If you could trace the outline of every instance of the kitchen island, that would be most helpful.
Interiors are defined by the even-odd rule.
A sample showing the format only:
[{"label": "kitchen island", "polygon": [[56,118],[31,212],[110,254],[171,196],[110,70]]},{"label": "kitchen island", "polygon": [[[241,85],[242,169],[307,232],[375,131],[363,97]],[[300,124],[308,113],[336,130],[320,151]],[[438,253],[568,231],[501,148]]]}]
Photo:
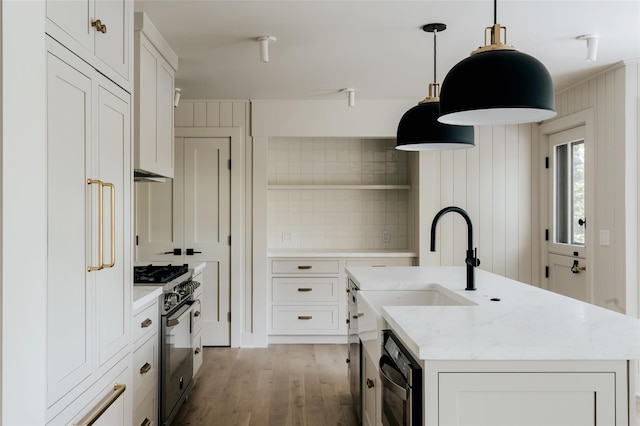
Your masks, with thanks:
[{"label": "kitchen island", "polygon": [[[380,301],[377,309],[385,323],[399,338],[423,369],[424,425],[549,425],[594,424],[633,425],[635,416],[636,360],[640,358],[640,320],[480,270],[476,270],[477,291],[465,291],[465,267],[400,267],[376,268],[354,267],[347,270],[347,275],[359,288],[363,296],[358,299],[366,305],[368,292],[384,290],[419,290],[435,285],[445,294],[468,301],[465,305],[434,306],[386,306]],[[369,340],[371,335],[365,324],[372,324],[366,310],[358,322]],[[363,358],[378,356],[376,352],[365,341]],[[381,402],[379,396],[376,406],[378,424]],[[377,367],[377,358],[369,362]]]}]

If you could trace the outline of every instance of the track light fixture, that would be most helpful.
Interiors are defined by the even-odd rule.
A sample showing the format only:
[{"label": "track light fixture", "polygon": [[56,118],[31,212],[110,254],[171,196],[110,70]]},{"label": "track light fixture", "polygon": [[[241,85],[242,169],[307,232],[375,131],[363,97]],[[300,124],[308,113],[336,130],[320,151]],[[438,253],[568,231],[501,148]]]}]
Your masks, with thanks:
[{"label": "track light fixture", "polygon": [[578,40],[586,40],[587,46],[587,55],[586,60],[591,62],[596,60],[597,56],[597,52],[599,40],[599,36],[596,34],[588,34],[586,35],[582,35],[575,38]]},{"label": "track light fixture", "polygon": [[265,63],[269,62],[269,42],[276,42],[277,40],[275,37],[271,36],[262,36],[255,39],[259,42],[260,48],[260,60]]},{"label": "track light fixture", "polygon": [[445,30],[447,25],[440,23],[433,23],[423,26],[423,31],[433,33],[433,83],[429,84],[428,96],[404,114],[399,123],[397,133],[396,149],[408,151],[437,150],[447,150],[474,147],[474,130],[472,126],[457,126],[441,123],[437,121],[439,114],[439,85],[436,81],[436,34]]},{"label": "track light fixture", "polygon": [[350,107],[354,107],[355,105],[355,89],[351,88],[344,88],[346,89],[341,89],[341,92],[345,92],[347,94],[348,106]]},{"label": "track light fixture", "polygon": [[[471,56],[461,61],[450,70],[442,84],[440,100],[440,116],[438,120],[442,123],[461,125],[479,125],[510,124],[542,121],[555,116],[554,106],[555,98],[552,78],[548,71],[540,61],[533,57],[518,51],[515,47],[506,44],[506,28],[497,23],[497,0],[494,0],[494,26],[485,28],[485,45],[472,52]],[[491,32],[491,43],[487,45],[486,38],[487,30]],[[504,43],[500,40],[504,32]]]}]

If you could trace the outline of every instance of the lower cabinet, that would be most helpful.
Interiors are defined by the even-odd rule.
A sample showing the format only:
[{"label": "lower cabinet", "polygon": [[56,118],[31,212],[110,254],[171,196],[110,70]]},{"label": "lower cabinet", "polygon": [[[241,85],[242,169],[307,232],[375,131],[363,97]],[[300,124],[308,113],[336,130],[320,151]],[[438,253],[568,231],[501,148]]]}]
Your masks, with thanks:
[{"label": "lower cabinet", "polygon": [[159,355],[159,338],[158,331],[160,318],[158,298],[134,311],[133,323],[134,347],[133,358],[133,426],[145,426],[156,425],[158,421],[158,411]]},{"label": "lower cabinet", "polygon": [[363,347],[362,354],[363,358],[362,365],[362,381],[361,385],[362,393],[362,422],[363,426],[376,426],[381,424],[381,390],[379,382],[379,371],[377,367],[377,363]]},{"label": "lower cabinet", "polygon": [[363,257],[353,258],[348,256],[334,257],[270,257],[270,297],[269,342],[274,343],[345,343],[347,333],[347,310],[346,277],[345,268],[349,266],[413,266],[414,258],[409,256],[403,257]]},{"label": "lower cabinet", "polygon": [[[202,285],[195,289],[193,296],[195,303],[192,315],[192,339],[191,346],[193,351],[193,377],[195,378],[203,362],[202,326],[202,307],[201,302],[203,295],[203,289]],[[202,282],[202,273],[193,277],[194,281]]]},{"label": "lower cabinet", "polygon": [[427,425],[475,425],[480,426],[525,425],[565,426],[570,425],[629,425],[630,398],[628,390],[628,373],[626,361],[553,361],[481,362],[457,362],[425,363],[427,374],[425,387],[427,391],[425,414]]}]

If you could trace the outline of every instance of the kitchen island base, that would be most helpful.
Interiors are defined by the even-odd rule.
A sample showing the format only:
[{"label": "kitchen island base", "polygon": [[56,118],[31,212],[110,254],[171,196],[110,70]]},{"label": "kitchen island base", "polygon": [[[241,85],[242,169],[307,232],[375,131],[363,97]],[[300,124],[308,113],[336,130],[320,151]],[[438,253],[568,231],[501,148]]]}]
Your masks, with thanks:
[{"label": "kitchen island base", "polygon": [[635,389],[635,384],[631,382],[635,376],[634,363],[625,361],[433,361],[423,361],[425,402],[424,412],[426,425],[472,425],[476,426],[541,425],[550,426],[593,425],[635,426],[635,396],[628,389]]}]

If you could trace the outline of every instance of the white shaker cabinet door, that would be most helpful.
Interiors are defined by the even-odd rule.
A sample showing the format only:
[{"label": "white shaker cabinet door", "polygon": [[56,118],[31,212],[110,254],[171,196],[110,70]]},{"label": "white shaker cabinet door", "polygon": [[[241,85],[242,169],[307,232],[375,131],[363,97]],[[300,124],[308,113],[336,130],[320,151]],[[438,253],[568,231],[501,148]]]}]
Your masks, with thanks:
[{"label": "white shaker cabinet door", "polygon": [[131,36],[130,20],[132,14],[130,10],[132,6],[133,2],[129,0],[95,0],[95,10],[94,19],[100,19],[103,24],[107,26],[107,33],[95,32],[94,51],[96,56],[127,80],[129,79],[129,40]]},{"label": "white shaker cabinet door", "polygon": [[102,212],[98,212],[99,204],[93,204],[96,213],[93,217],[103,216],[102,247],[102,259],[96,259],[106,267],[94,273],[96,282],[96,304],[99,368],[104,370],[109,368],[124,356],[128,348],[130,328],[131,270],[130,255],[130,218],[124,214],[131,210],[130,142],[131,138],[129,95],[103,77],[98,75],[96,115],[96,145],[94,177],[105,184],[102,190]]},{"label": "white shaker cabinet door", "polygon": [[90,261],[88,235],[92,226],[89,209],[91,189],[88,185],[85,164],[90,164],[91,152],[91,124],[92,82],[90,78],[50,53],[47,56],[47,271],[47,396],[47,407],[51,406],[68,392],[88,380],[92,373],[93,322],[91,274],[86,271]]}]

